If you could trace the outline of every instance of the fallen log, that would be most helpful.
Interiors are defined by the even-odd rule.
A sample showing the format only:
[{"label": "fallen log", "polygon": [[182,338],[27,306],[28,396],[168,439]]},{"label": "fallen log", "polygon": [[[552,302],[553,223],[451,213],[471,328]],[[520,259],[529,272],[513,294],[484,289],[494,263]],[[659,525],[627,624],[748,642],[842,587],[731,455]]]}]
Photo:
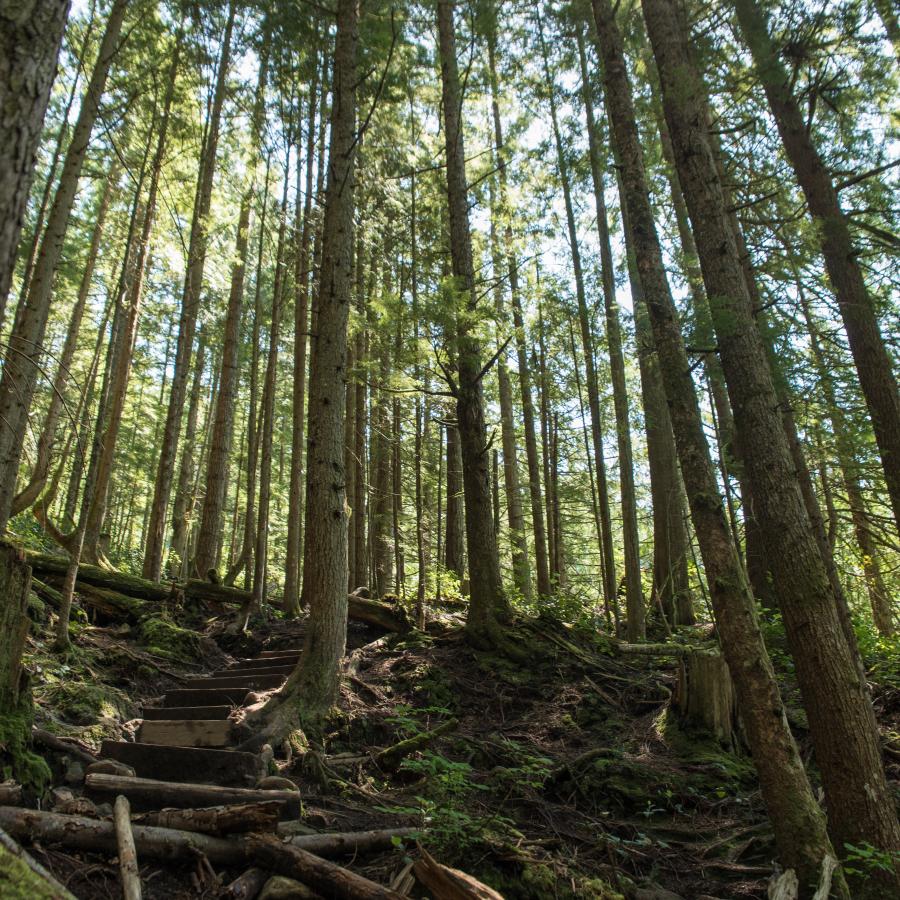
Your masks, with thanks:
[{"label": "fallen log", "polygon": [[284,843],[272,836],[261,836],[251,835],[245,839],[246,848],[253,859],[272,871],[295,879],[327,896],[347,900],[400,900],[400,894],[298,847]]},{"label": "fallen log", "polygon": [[[83,563],[79,566],[78,582],[107,589],[136,598],[153,601],[164,601],[174,597],[178,587],[173,583],[158,583],[125,573]],[[25,550],[26,562],[32,567],[33,572],[40,576],[65,576],[69,563],[67,556],[40,553]]]},{"label": "fallen log", "polygon": [[94,796],[109,797],[121,794],[127,795],[134,805],[143,809],[205,807],[252,803],[277,802],[282,818],[295,818],[301,814],[301,798],[299,792],[286,790],[269,790],[174,782],[97,773],[87,775],[85,779],[86,790]]},{"label": "fallen log", "polygon": [[[79,568],[76,588],[80,593],[84,587],[86,601],[90,605],[106,604],[105,612],[135,617],[147,612],[131,599],[160,602],[183,596],[204,601],[243,605],[252,601],[252,592],[193,578],[184,583],[170,582],[157,583],[133,575],[82,563]],[[405,609],[400,606],[348,595],[349,618],[394,633],[406,633],[412,629],[412,623]],[[69,559],[64,556],[26,551],[25,556],[34,573],[40,577],[65,577]],[[111,595],[92,591],[91,587],[105,591],[112,591]],[[50,594],[47,598],[54,602]]]},{"label": "fallen log", "polygon": [[197,808],[173,809],[169,808],[136,815],[132,821],[139,824],[207,834],[219,836],[253,831],[266,832],[274,832],[277,827],[282,807],[281,802],[271,800],[259,802]]},{"label": "fallen log", "polygon": [[421,849],[422,858],[414,863],[413,870],[417,878],[430,892],[435,900],[504,900],[501,894],[468,874],[436,862],[425,849]]},{"label": "fallen log", "polygon": [[221,896],[221,900],[255,900],[270,876],[268,872],[263,869],[252,867],[230,883],[225,889]]},{"label": "fallen log", "polygon": [[14,782],[5,782],[0,785],[0,805],[15,806],[21,805],[23,797],[23,790],[22,786]]},{"label": "fallen log", "polygon": [[34,742],[50,749],[72,756],[89,765],[97,762],[97,757],[90,753],[74,742],[74,739],[67,739],[59,737],[35,726],[32,730],[32,737]]},{"label": "fallen log", "polygon": [[397,768],[406,757],[430,745],[436,738],[458,727],[458,719],[451,718],[433,730],[421,733],[398,743],[381,751],[375,755],[375,763],[384,769],[392,770]]},{"label": "fallen log", "polygon": [[348,598],[348,615],[350,619],[380,628],[389,632],[406,633],[412,630],[413,624],[406,610],[401,606],[367,599],[351,594]]},{"label": "fallen log", "polygon": [[393,848],[397,839],[413,840],[421,834],[421,829],[411,828],[399,828],[356,832],[295,835],[290,838],[290,844],[319,856],[329,858],[387,851]]},{"label": "fallen log", "polygon": [[[255,835],[227,838],[154,826],[132,825],[132,831],[136,850],[144,857],[168,861],[180,860],[202,854],[214,865],[227,866],[250,862],[300,881],[329,896],[349,900],[398,900],[399,894],[307,851],[273,835]],[[85,817],[0,806],[0,826],[13,836],[88,852],[116,852],[116,830],[113,823]]]},{"label": "fallen log", "polygon": [[72,893],[55,879],[53,875],[35,860],[17,843],[4,830],[0,829],[0,896],[23,896],[27,895],[38,900],[77,900]]},{"label": "fallen log", "polygon": [[141,900],[141,887],[139,870],[137,860],[137,855],[130,817],[130,806],[127,797],[120,795],[116,798],[114,806],[114,826],[115,830],[119,864],[124,900]]}]

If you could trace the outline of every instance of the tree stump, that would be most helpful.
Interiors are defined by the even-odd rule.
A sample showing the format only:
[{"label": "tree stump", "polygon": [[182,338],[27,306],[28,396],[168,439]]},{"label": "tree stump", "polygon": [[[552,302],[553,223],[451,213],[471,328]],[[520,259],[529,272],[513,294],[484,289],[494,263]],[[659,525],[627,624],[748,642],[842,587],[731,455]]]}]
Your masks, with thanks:
[{"label": "tree stump", "polygon": [[0,648],[0,745],[4,764],[10,767],[14,778],[23,785],[41,786],[49,776],[49,770],[42,759],[29,751],[32,727],[33,711],[29,680],[23,666],[23,654],[30,623],[27,610],[31,584],[31,571],[21,550],[8,543],[0,542]]},{"label": "tree stump", "polygon": [[679,679],[673,699],[673,706],[683,724],[708,732],[727,749],[737,749],[741,742],[739,736],[736,698],[730,673],[722,655],[717,650],[697,650],[685,654],[680,660]]}]

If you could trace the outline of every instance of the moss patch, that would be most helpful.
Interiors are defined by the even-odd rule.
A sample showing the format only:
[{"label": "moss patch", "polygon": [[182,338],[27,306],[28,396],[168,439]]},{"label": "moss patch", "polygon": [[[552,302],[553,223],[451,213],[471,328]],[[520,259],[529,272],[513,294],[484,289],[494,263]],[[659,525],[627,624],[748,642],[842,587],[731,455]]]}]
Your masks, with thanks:
[{"label": "moss patch", "polygon": [[102,718],[131,718],[136,712],[135,706],[124,692],[99,682],[91,683],[76,681],[61,681],[46,685],[40,692],[41,700],[65,720],[78,725],[92,725]]},{"label": "moss patch", "polygon": [[29,749],[33,718],[33,711],[29,692],[24,691],[18,707],[0,718],[0,771],[4,780],[11,778],[25,786],[34,788],[38,793],[42,793],[51,776],[50,769],[44,760]]},{"label": "moss patch", "polygon": [[37,875],[18,857],[4,848],[0,846],[0,895],[7,900],[54,900],[60,895]]},{"label": "moss patch", "polygon": [[187,662],[195,662],[200,654],[200,637],[196,632],[180,627],[165,616],[147,616],[140,622],[139,633],[141,643],[153,654],[176,661]]}]

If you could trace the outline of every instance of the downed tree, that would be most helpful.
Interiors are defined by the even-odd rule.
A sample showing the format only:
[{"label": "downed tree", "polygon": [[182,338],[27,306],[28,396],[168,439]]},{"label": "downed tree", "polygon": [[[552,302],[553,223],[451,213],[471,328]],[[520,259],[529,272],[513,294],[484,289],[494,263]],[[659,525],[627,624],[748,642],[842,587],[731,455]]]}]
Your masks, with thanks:
[{"label": "downed tree", "polygon": [[294,818],[300,815],[301,801],[299,792],[286,790],[268,790],[173,782],[135,777],[95,773],[89,773],[85,779],[86,790],[93,796],[110,797],[122,794],[129,797],[133,805],[146,809],[204,807],[254,803],[278,803],[281,818]]},{"label": "downed tree", "polygon": [[126,797],[121,795],[116,798],[114,809],[114,823],[121,880],[124,900],[141,900],[141,886],[137,855],[130,817],[130,806]]},{"label": "downed tree", "polygon": [[344,767],[351,766],[371,761],[382,769],[391,771],[397,769],[405,758],[427,747],[439,737],[457,728],[459,723],[458,719],[451,718],[434,729],[417,734],[372,754],[340,754],[327,758],[327,766]]},{"label": "downed tree", "polygon": [[[137,576],[83,563],[79,566],[76,588],[87,604],[109,615],[136,619],[148,611],[139,601],[166,602],[185,598],[208,602],[244,605],[252,601],[251,592],[194,578],[183,583],[173,582],[157,583]],[[363,598],[350,594],[348,615],[350,619],[394,633],[406,633],[412,629],[412,623],[406,610],[401,606]],[[64,578],[68,565],[68,557],[25,550],[25,556],[34,573],[42,579]],[[59,603],[59,593],[42,580],[35,588],[52,603]]]},{"label": "downed tree", "polygon": [[[327,896],[352,900],[398,900],[399,894],[312,853],[295,843],[307,838],[324,836],[300,836],[286,841],[273,835],[254,835],[226,838],[160,827],[134,824],[132,830],[136,850],[143,857],[167,861],[190,859],[202,854],[214,865],[231,867],[241,863],[261,866],[309,885]],[[49,844],[58,844],[79,851],[115,853],[117,849],[116,827],[113,823],[85,817],[0,806],[0,827],[14,837]],[[333,847],[337,855],[348,852],[348,835],[338,835],[342,840]],[[331,849],[321,842],[316,849],[321,855]]]},{"label": "downed tree", "polygon": [[416,878],[428,889],[435,900],[504,900],[501,894],[466,873],[439,863],[426,851],[420,847],[422,858],[416,861],[413,868]]},{"label": "downed tree", "polygon": [[285,844],[271,836],[253,836],[246,838],[247,849],[254,860],[279,874],[293,878],[327,896],[347,900],[400,900],[401,895],[396,892],[291,844]]},{"label": "downed tree", "polygon": [[210,807],[177,809],[169,808],[141,814],[133,817],[133,821],[137,824],[201,833],[219,836],[236,833],[244,833],[253,831],[274,832],[277,827],[283,804],[273,800]]}]

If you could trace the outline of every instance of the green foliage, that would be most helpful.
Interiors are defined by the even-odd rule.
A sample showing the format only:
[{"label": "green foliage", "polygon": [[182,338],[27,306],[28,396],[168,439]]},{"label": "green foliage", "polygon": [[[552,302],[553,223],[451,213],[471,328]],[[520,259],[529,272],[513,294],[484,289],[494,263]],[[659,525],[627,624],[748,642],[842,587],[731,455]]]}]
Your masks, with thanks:
[{"label": "green foliage", "polygon": [[0,716],[0,774],[3,780],[12,779],[42,794],[51,777],[50,769],[44,760],[30,749],[33,714],[33,710],[30,692],[26,690],[21,693],[18,707]]},{"label": "green foliage", "polygon": [[868,877],[874,875],[878,872],[892,872],[900,862],[900,853],[881,850],[867,843],[856,845],[845,843],[844,847],[846,855],[843,861],[844,872],[850,876]]},{"label": "green foliage", "polygon": [[100,680],[89,682],[65,679],[51,682],[38,689],[38,695],[43,703],[68,722],[78,725],[93,725],[101,718],[130,718],[136,711],[135,705],[123,691],[105,684]]},{"label": "green foliage", "polygon": [[31,870],[25,862],[4,847],[0,847],[0,895],[7,900],[55,900],[59,897],[59,893]]}]

